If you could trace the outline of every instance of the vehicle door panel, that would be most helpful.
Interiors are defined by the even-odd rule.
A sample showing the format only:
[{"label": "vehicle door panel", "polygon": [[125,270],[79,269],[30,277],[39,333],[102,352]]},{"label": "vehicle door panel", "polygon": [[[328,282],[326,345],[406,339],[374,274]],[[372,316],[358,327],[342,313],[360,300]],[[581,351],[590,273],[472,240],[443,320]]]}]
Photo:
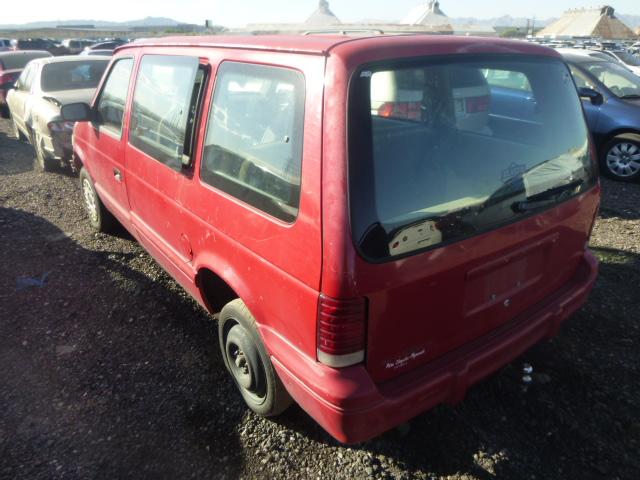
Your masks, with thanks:
[{"label": "vehicle door panel", "polygon": [[180,197],[184,183],[192,181],[192,174],[189,168],[182,165],[183,158],[189,153],[185,149],[185,139],[180,136],[182,128],[190,129],[183,123],[191,110],[190,106],[196,75],[201,69],[198,57],[190,56],[162,55],[162,51],[154,50],[159,55],[142,55],[135,83],[131,112],[129,136],[125,154],[128,196],[132,222],[145,244],[151,242],[154,250],[160,250],[171,263],[189,277],[193,277],[191,262],[192,257],[190,242],[183,229],[184,219]]},{"label": "vehicle door panel", "polygon": [[112,213],[124,223],[128,222],[129,214],[128,200],[126,194],[124,159],[124,140],[128,122],[126,113],[127,107],[127,100],[130,96],[131,79],[134,63],[134,57],[124,57],[114,61],[100,88],[93,107],[97,117],[94,122],[83,124],[82,128],[86,128],[86,134],[78,137],[86,140],[86,144],[82,147],[88,150],[87,154],[93,159],[88,165],[88,168],[100,197]]}]

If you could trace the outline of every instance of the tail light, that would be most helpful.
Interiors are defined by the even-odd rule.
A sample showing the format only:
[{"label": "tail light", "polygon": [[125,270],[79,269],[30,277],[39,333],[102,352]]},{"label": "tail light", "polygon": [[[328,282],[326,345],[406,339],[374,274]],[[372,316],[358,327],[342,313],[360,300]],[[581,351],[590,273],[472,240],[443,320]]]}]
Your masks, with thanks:
[{"label": "tail light", "polygon": [[422,104],[419,102],[386,102],[379,107],[377,112],[378,116],[389,118],[396,118],[413,120],[418,121],[422,119]]},{"label": "tail light", "polygon": [[65,133],[63,132],[72,133],[75,123],[76,122],[61,121],[57,122],[49,122],[47,125],[49,129],[52,133]]},{"label": "tail light", "polygon": [[365,356],[366,328],[367,315],[365,298],[345,299],[335,299],[321,295],[319,299],[317,326],[317,351],[318,361],[326,365],[336,368],[347,367],[362,362]]},{"label": "tail light", "polygon": [[14,82],[19,77],[20,73],[18,72],[10,72],[3,73],[0,69],[0,85],[11,82]]},{"label": "tail light", "polygon": [[473,113],[479,113],[488,111],[490,106],[490,96],[479,96],[475,97],[468,97],[466,100],[466,112],[470,114]]}]

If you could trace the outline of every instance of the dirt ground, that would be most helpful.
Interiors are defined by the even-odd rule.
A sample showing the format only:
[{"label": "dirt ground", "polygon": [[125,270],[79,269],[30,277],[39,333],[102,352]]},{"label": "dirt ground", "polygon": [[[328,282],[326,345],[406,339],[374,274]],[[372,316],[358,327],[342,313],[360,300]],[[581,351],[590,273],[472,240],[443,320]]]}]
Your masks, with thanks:
[{"label": "dirt ground", "polygon": [[[603,181],[603,205],[591,245],[602,262],[600,278],[588,304],[569,321],[556,339],[538,346],[473,389],[461,405],[439,407],[416,418],[411,423],[355,448],[340,446],[296,406],[275,420],[264,420],[247,411],[223,366],[217,346],[215,322],[192,301],[126,233],[110,236],[92,233],[81,205],[77,179],[65,172],[44,174],[33,171],[33,149],[8,137],[9,123],[0,120],[0,479],[160,478],[441,479],[637,479],[640,471],[640,186]],[[520,380],[523,363],[534,365],[534,383],[525,391]]]}]

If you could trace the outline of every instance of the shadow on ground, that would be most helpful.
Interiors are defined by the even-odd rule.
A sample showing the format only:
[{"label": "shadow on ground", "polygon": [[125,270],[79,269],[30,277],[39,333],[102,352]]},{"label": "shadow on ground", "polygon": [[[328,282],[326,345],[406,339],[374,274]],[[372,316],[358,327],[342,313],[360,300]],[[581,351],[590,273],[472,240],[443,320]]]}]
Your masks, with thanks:
[{"label": "shadow on ground", "polygon": [[244,415],[244,407],[236,399],[217,350],[216,334],[213,322],[184,295],[126,266],[136,254],[86,251],[53,224],[22,211],[0,207],[0,319],[0,464],[0,478],[53,478],[63,474],[72,478],[209,477],[224,474],[235,479],[243,469],[243,454],[237,440],[237,425]]}]

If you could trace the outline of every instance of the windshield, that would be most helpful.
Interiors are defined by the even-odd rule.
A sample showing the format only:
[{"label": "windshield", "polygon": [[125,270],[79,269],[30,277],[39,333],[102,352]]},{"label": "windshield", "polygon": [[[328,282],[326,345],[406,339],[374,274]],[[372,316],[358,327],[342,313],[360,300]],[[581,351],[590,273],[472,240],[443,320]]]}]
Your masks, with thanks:
[{"label": "windshield", "polygon": [[43,68],[41,78],[41,87],[43,92],[96,88],[109,62],[107,60],[99,61],[76,61],[46,64]]},{"label": "windshield", "polygon": [[626,52],[622,51],[620,52],[616,52],[616,55],[626,64],[632,66],[640,66],[640,60],[636,55]]},{"label": "windshield", "polygon": [[575,196],[594,184],[595,176],[583,114],[570,73],[559,59],[518,56],[487,56],[464,60],[414,61],[401,64],[371,65],[359,70],[351,84],[349,121],[350,137],[350,194],[353,237],[361,252],[368,258],[380,260],[432,248],[496,228]]},{"label": "windshield", "polygon": [[620,98],[629,97],[634,97],[640,95],[640,77],[631,72],[622,66],[612,62],[592,62],[580,65],[587,70],[609,89],[615,95]]}]

